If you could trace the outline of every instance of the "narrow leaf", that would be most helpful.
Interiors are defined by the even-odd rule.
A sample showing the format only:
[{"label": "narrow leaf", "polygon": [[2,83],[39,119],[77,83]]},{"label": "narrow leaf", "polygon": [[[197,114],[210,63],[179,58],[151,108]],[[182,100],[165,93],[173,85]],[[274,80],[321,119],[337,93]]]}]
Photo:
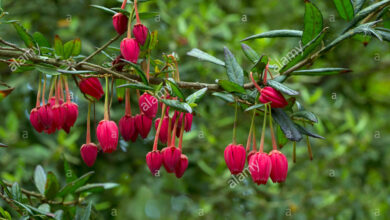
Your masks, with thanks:
[{"label": "narrow leaf", "polygon": [[290,74],[293,75],[298,75],[315,76],[334,75],[351,72],[352,70],[344,68],[318,68],[318,69],[300,70],[295,71]]},{"label": "narrow leaf", "polygon": [[278,123],[286,137],[288,139],[292,141],[299,141],[302,139],[302,135],[301,134],[297,128],[294,123],[283,110],[283,109],[278,108],[274,108],[273,110],[272,108],[272,116],[276,123]]},{"label": "narrow leaf", "polygon": [[36,186],[38,190],[41,194],[44,194],[45,190],[45,186],[47,179],[46,174],[42,166],[38,165],[35,169],[34,176],[34,181]]},{"label": "narrow leaf", "polygon": [[325,138],[308,130],[300,125],[295,123],[295,125],[301,134],[309,136],[316,138],[322,139],[326,139]]},{"label": "narrow leaf", "polygon": [[291,115],[294,119],[294,117],[298,118],[302,118],[310,121],[316,123],[318,122],[318,119],[313,113],[306,110],[302,110],[302,111],[295,112]]},{"label": "narrow leaf", "polygon": [[39,32],[35,32],[33,35],[33,37],[34,41],[38,44],[40,52],[43,54],[49,53],[51,52],[50,47],[51,49],[51,46],[48,40],[45,38],[43,34]]},{"label": "narrow leaf", "polygon": [[196,48],[195,48],[188,52],[187,51],[187,55],[195,57],[200,59],[201,60],[213,63],[218,65],[225,66],[225,63],[221,60],[207,53]]},{"label": "narrow leaf", "polygon": [[236,92],[244,94],[246,94],[246,90],[241,86],[233,82],[226,80],[217,80],[218,85],[222,87],[225,91],[230,92]]},{"label": "narrow leaf", "polygon": [[124,84],[117,87],[118,88],[130,88],[144,90],[154,90],[153,87],[148,86],[143,84],[130,83],[128,84]]},{"label": "narrow leaf", "polygon": [[312,3],[308,0],[305,0],[305,7],[304,24],[304,28],[302,36],[302,43],[305,45],[311,41],[322,31],[323,27],[323,18],[321,13],[319,9]]},{"label": "narrow leaf", "polygon": [[54,173],[49,171],[47,175],[47,181],[45,187],[45,193],[44,193],[46,198],[51,199],[55,198],[55,196],[57,193],[60,187],[60,185],[57,178],[54,174]]},{"label": "narrow leaf", "polygon": [[55,54],[59,57],[63,57],[64,53],[64,48],[63,43],[61,39],[58,35],[56,35],[54,40],[54,44]]},{"label": "narrow leaf", "polygon": [[114,14],[118,13],[117,12],[111,9],[98,5],[89,5],[92,7],[97,8],[110,13]]},{"label": "narrow leaf", "polygon": [[244,77],[243,70],[239,64],[237,62],[234,56],[227,47],[224,47],[225,59],[227,73],[229,80],[241,86],[243,86],[244,82]]},{"label": "narrow leaf", "polygon": [[85,70],[68,70],[58,69],[55,71],[61,72],[59,73],[70,74],[92,74],[96,72]]},{"label": "narrow leaf", "polygon": [[255,64],[257,63],[260,58],[260,57],[256,52],[256,51],[252,49],[252,48],[247,45],[243,43],[242,42],[241,47],[245,55],[249,60]]},{"label": "narrow leaf", "polygon": [[65,158],[64,160],[64,170],[66,179],[66,183],[69,183],[77,179],[77,176],[70,166],[67,160]]},{"label": "narrow leaf", "polygon": [[76,190],[76,193],[91,192],[99,192],[110,189],[114,188],[120,185],[116,183],[95,183],[93,184],[88,184],[79,188],[80,189]]},{"label": "narrow leaf", "polygon": [[34,46],[34,42],[33,37],[29,34],[28,33],[23,26],[19,25],[19,24],[14,22],[13,25],[19,36],[24,42],[25,44],[28,48],[32,48]]},{"label": "narrow leaf", "polygon": [[72,55],[75,43],[75,42],[76,41],[72,40],[67,42],[64,44],[64,49],[63,58],[66,59],[70,58],[71,54]]},{"label": "narrow leaf", "polygon": [[79,188],[85,184],[93,173],[95,173],[92,171],[85,174],[79,178],[71,182],[66,185],[59,191],[58,196],[61,197],[65,197],[65,196],[74,192]]},{"label": "narrow leaf", "polygon": [[284,134],[280,126],[278,124],[277,128],[277,132],[276,133],[278,146],[281,148],[286,144],[288,143],[288,140]]},{"label": "narrow leaf", "polygon": [[144,84],[149,85],[149,83],[146,76],[145,72],[142,70],[140,66],[124,59],[120,59],[125,62],[126,62],[126,63],[131,65],[136,71],[136,72],[141,79]]},{"label": "narrow leaf", "polygon": [[193,103],[197,103],[198,102],[203,98],[207,91],[207,88],[202,88],[204,89],[201,89],[193,93],[189,96],[186,98],[186,102],[189,104]]},{"label": "narrow leaf", "polygon": [[245,109],[245,112],[250,111],[254,109],[256,109],[260,108],[264,106],[264,104],[255,104],[257,105],[253,105]]},{"label": "narrow leaf", "polygon": [[263,33],[250,36],[240,41],[245,41],[254,39],[263,38],[267,38],[286,37],[302,37],[302,33],[304,32],[297,30],[270,30],[272,31],[265,32]]},{"label": "narrow leaf", "polygon": [[234,102],[234,98],[233,95],[227,93],[215,92],[213,93],[212,94],[212,95],[220,98],[225,101],[230,103]]},{"label": "narrow leaf", "polygon": [[92,202],[89,202],[89,203],[85,210],[84,211],[83,216],[82,214],[81,220],[88,220],[90,219],[92,204]]},{"label": "narrow leaf", "polygon": [[353,19],[354,15],[354,8],[352,3],[351,0],[333,0],[337,10],[341,17],[345,20],[349,21]]},{"label": "narrow leaf", "polygon": [[18,183],[16,181],[12,186],[11,190],[12,192],[12,199],[13,199],[17,201],[21,201],[22,199],[22,195],[21,190]]},{"label": "narrow leaf", "polygon": [[299,95],[299,92],[289,88],[283,84],[280,83],[274,80],[268,80],[267,83],[269,86],[279,91],[288,95],[293,95],[291,96]]},{"label": "narrow leaf", "polygon": [[74,41],[74,45],[72,53],[72,56],[78,56],[81,52],[81,42],[80,38],[76,38]]},{"label": "narrow leaf", "polygon": [[179,87],[176,83],[172,78],[168,78],[170,79],[166,80],[166,84],[168,85],[168,89],[172,94],[173,95],[181,99],[181,100],[185,100],[184,94],[183,93]]},{"label": "narrow leaf", "polygon": [[179,110],[177,111],[192,113],[192,109],[190,105],[186,103],[181,102],[178,100],[173,100],[163,99],[160,101],[171,107],[174,109]]}]

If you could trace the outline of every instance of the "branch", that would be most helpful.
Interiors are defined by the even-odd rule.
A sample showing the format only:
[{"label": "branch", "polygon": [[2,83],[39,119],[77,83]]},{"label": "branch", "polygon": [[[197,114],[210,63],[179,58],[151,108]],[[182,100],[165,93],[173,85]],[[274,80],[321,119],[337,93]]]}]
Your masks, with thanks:
[{"label": "branch", "polygon": [[85,63],[86,62],[99,53],[114,42],[118,39],[121,35],[118,34],[101,47],[94,52],[90,55],[78,63],[76,66],[78,66],[82,63]]}]

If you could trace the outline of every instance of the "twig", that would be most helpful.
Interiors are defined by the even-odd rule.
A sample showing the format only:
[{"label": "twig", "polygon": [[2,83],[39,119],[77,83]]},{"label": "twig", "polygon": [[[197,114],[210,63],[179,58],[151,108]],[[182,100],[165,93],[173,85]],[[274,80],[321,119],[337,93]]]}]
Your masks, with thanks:
[{"label": "twig", "polygon": [[18,47],[18,46],[12,43],[6,41],[1,38],[0,39],[0,43],[2,43],[15,49],[23,52],[25,52],[27,51],[23,49]]}]

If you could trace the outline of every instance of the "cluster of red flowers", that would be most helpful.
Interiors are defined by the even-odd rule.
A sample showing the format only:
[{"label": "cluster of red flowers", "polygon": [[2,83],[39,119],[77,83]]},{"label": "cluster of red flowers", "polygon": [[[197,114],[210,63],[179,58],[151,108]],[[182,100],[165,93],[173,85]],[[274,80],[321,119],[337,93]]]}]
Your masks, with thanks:
[{"label": "cluster of red flowers", "polygon": [[[39,83],[39,88],[37,94],[36,107],[31,110],[30,115],[30,121],[35,130],[39,132],[43,132],[51,134],[58,130],[62,129],[68,133],[69,133],[71,127],[73,126],[77,119],[78,113],[78,105],[70,100],[71,99],[66,78],[58,76],[53,78],[53,82],[50,90],[48,102],[46,105],[45,99],[45,95],[46,79],[45,79],[42,90],[42,102],[40,102],[41,88],[41,79]],[[66,98],[66,102],[64,102],[64,97],[63,84],[65,84]],[[55,94],[53,97],[53,91],[55,87]]]}]

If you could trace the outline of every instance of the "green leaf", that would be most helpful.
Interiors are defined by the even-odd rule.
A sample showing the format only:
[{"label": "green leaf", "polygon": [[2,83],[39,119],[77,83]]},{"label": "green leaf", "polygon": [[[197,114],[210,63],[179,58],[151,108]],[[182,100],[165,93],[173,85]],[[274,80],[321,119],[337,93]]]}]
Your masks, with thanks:
[{"label": "green leaf", "polygon": [[55,71],[61,72],[59,73],[70,74],[91,74],[96,72],[85,70],[68,70],[58,69]]},{"label": "green leaf", "polygon": [[10,212],[5,211],[0,205],[0,213],[2,216],[3,217],[8,220],[12,220],[12,218],[10,214],[8,213]]},{"label": "green leaf", "polygon": [[300,125],[295,123],[295,125],[301,134],[308,136],[315,137],[313,138],[325,139],[325,138],[308,130]]},{"label": "green leaf", "polygon": [[351,0],[333,0],[337,10],[341,17],[345,20],[349,21],[353,19],[354,15],[354,8],[352,3]]},{"label": "green leaf", "polygon": [[254,39],[263,38],[267,38],[286,37],[302,37],[302,33],[304,32],[297,30],[270,30],[272,31],[265,32],[263,33],[250,36],[240,41],[245,41]]},{"label": "green leaf", "polygon": [[21,201],[22,199],[22,194],[19,186],[17,182],[15,182],[12,186],[11,190],[12,192],[12,199],[17,201]]},{"label": "green leaf", "polygon": [[300,141],[302,138],[302,136],[298,129],[295,125],[294,123],[283,110],[283,109],[278,108],[274,108],[273,110],[272,108],[272,116],[275,121],[281,128],[287,139],[291,140],[292,141]]},{"label": "green leaf", "polygon": [[180,102],[179,100],[175,100],[161,99],[161,103],[162,102],[176,110],[183,112],[185,112],[192,113],[192,109],[190,105],[186,103]]},{"label": "green leaf", "polygon": [[94,172],[92,171],[85,174],[79,178],[70,182],[63,187],[58,193],[57,196],[61,197],[65,197],[65,196],[74,192],[79,188],[83,186],[88,181],[90,177]]},{"label": "green leaf", "polygon": [[267,85],[268,85],[273,88],[279,91],[288,95],[293,95],[291,96],[299,95],[299,92],[289,88],[283,84],[280,83],[274,80],[269,80],[267,81]]},{"label": "green leaf", "polygon": [[178,85],[176,83],[172,78],[168,78],[170,79],[166,80],[166,83],[168,87],[168,89],[171,93],[173,95],[181,99],[181,100],[185,100],[184,94],[183,93],[180,89]]},{"label": "green leaf", "polygon": [[60,185],[57,178],[54,174],[54,173],[49,171],[47,175],[47,181],[45,187],[45,192],[44,194],[46,198],[51,199],[55,198],[56,194],[57,194],[60,187]]},{"label": "green leaf", "polygon": [[269,61],[269,60],[268,56],[263,55],[263,57],[262,55],[251,69],[252,72],[258,72],[256,73],[262,74],[265,68]]},{"label": "green leaf", "polygon": [[52,213],[41,210],[27,204],[23,204],[23,203],[16,201],[12,201],[15,203],[19,206],[25,209],[30,215],[34,215],[35,213],[43,215],[54,218],[54,214]]},{"label": "green leaf", "polygon": [[82,218],[81,216],[81,220],[89,220],[91,214],[92,202],[89,202],[88,206],[86,208],[83,213]]},{"label": "green leaf", "polygon": [[80,55],[81,51],[81,42],[80,38],[76,38],[74,41],[74,45],[72,53],[72,56],[76,56]]},{"label": "green leaf", "polygon": [[236,92],[244,94],[246,94],[246,90],[241,86],[233,82],[226,80],[217,80],[218,85],[224,89],[225,91],[230,92]]},{"label": "green leaf", "polygon": [[245,55],[249,60],[255,64],[259,61],[260,57],[256,52],[256,51],[252,49],[252,48],[247,45],[243,43],[242,42],[241,47]]},{"label": "green leaf", "polygon": [[254,109],[256,109],[260,108],[264,106],[264,104],[255,104],[257,105],[253,105],[245,109],[245,112],[250,111]]},{"label": "green leaf", "polygon": [[66,183],[69,183],[77,179],[77,176],[70,166],[67,160],[64,157],[64,170],[66,179]]},{"label": "green leaf", "polygon": [[158,31],[156,30],[154,31],[149,34],[148,35],[149,39],[150,37],[149,41],[149,45],[148,46],[149,50],[153,50],[156,46],[158,41]]},{"label": "green leaf", "polygon": [[195,48],[188,52],[187,51],[187,55],[195,57],[200,59],[201,60],[209,62],[223,66],[225,66],[225,63],[221,60],[211,55],[196,48]]},{"label": "green leaf", "polygon": [[42,166],[38,165],[35,169],[34,176],[34,181],[37,188],[39,192],[43,195],[45,192],[45,186],[47,179],[46,174]]},{"label": "green leaf", "polygon": [[305,45],[309,43],[311,41],[322,31],[323,27],[323,18],[321,13],[319,9],[312,3],[308,0],[305,0],[305,7],[304,24],[304,28],[302,36],[302,43]]},{"label": "green leaf", "polygon": [[50,205],[46,203],[42,204],[37,208],[40,210],[46,212],[50,212]]},{"label": "green leaf", "polygon": [[70,58],[71,54],[72,55],[75,43],[75,42],[76,41],[73,40],[69,41],[64,44],[64,48],[63,59],[67,59]]},{"label": "green leaf", "polygon": [[361,10],[366,0],[354,0],[353,2],[354,10],[355,14]]},{"label": "green leaf", "polygon": [[160,14],[159,12],[143,12],[139,13],[139,15],[140,19],[145,19],[154,18]]},{"label": "green leaf", "polygon": [[54,66],[47,64],[37,64],[36,66],[35,64],[35,69],[38,71],[48,75],[60,75],[60,74],[55,66]]},{"label": "green leaf", "polygon": [[51,46],[48,40],[45,38],[43,34],[39,32],[35,32],[33,35],[33,37],[34,41],[38,44],[40,52],[43,54],[49,53],[51,52],[50,47],[51,49]]},{"label": "green leaf", "polygon": [[300,70],[295,71],[290,74],[293,75],[298,75],[315,76],[334,75],[351,72],[352,70],[345,68],[318,68],[318,69]]},{"label": "green leaf", "polygon": [[9,198],[12,198],[13,196],[11,192],[9,191],[8,186],[4,183],[2,179],[0,177],[0,184],[2,187],[2,188],[5,192]]},{"label": "green leaf", "polygon": [[281,148],[286,144],[288,143],[288,139],[285,136],[280,126],[278,124],[277,128],[277,132],[276,133],[278,146]]},{"label": "green leaf", "polygon": [[241,86],[243,86],[244,82],[244,77],[243,70],[239,64],[237,62],[234,56],[227,47],[224,47],[225,61],[227,73],[229,80]]},{"label": "green leaf", "polygon": [[98,5],[89,5],[92,7],[97,8],[110,13],[114,14],[118,13],[117,12],[111,9]]},{"label": "green leaf", "polygon": [[213,94],[212,92],[212,95],[218,97],[227,102],[231,103],[235,101],[233,95],[231,94],[218,92],[214,92]]},{"label": "green leaf", "polygon": [[53,217],[57,220],[62,220],[63,218],[63,212],[64,214],[63,210],[58,210],[54,213],[55,217]]},{"label": "green leaf", "polygon": [[302,118],[310,121],[314,123],[317,123],[318,121],[318,119],[313,113],[306,110],[304,110],[296,112],[291,115],[294,118]]},{"label": "green leaf", "polygon": [[149,83],[147,79],[146,75],[139,65],[133,63],[124,59],[120,59],[125,62],[134,68],[137,71],[135,71],[141,79],[144,84],[149,85]]},{"label": "green leaf", "polygon": [[140,83],[131,83],[127,84],[124,84],[117,87],[118,88],[130,88],[144,90],[149,90],[153,91],[154,90],[153,87],[148,86]]},{"label": "green leaf", "polygon": [[203,98],[207,91],[207,88],[202,88],[204,89],[201,89],[193,93],[189,96],[186,98],[186,102],[189,104],[193,103],[197,103],[198,102]]},{"label": "green leaf", "polygon": [[63,43],[61,39],[57,34],[54,39],[54,46],[55,54],[59,57],[63,57],[64,55],[64,48]]},{"label": "green leaf", "polygon": [[105,190],[111,189],[116,187],[120,185],[116,183],[95,183],[93,184],[88,184],[79,188],[80,189],[76,190],[76,193],[93,192],[101,192]]},{"label": "green leaf", "polygon": [[383,40],[388,41],[390,42],[390,32],[383,31],[381,30],[377,30],[377,31],[381,36],[383,39]]},{"label": "green leaf", "polygon": [[32,48],[34,46],[34,42],[33,37],[29,34],[28,33],[25,29],[25,28],[20,25],[19,24],[14,22],[13,25],[19,36],[24,42],[25,44],[28,48]]}]

